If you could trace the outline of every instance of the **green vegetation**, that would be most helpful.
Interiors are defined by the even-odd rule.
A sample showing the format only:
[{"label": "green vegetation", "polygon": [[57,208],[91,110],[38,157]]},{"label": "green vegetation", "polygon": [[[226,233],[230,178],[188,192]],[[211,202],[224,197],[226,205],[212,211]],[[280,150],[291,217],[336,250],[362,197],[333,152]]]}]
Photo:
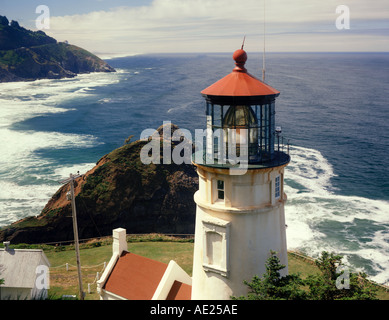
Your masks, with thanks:
[{"label": "green vegetation", "polygon": [[28,30],[22,27],[15,21],[9,22],[6,17],[0,15],[0,82],[15,81],[33,80],[46,78],[55,79],[67,77],[74,77],[77,73],[96,72],[113,72],[115,70],[93,54],[81,48],[65,43],[57,42],[55,39],[48,36],[42,31],[35,31]]},{"label": "green vegetation", "polygon": [[[339,256],[327,253],[315,261],[307,257],[303,257],[292,252],[288,252],[288,266],[289,274],[286,278],[276,277],[283,268],[274,255],[268,260],[269,273],[263,278],[254,277],[253,281],[247,283],[252,292],[246,297],[240,297],[240,299],[256,299],[260,298],[273,299],[327,299],[331,298],[338,299],[349,299],[356,298],[360,299],[373,298],[375,292],[377,298],[381,300],[389,300],[389,295],[388,291],[369,282],[363,277],[359,278],[350,273],[350,289],[337,290],[335,282],[331,279],[335,276],[332,272],[339,261]],[[127,235],[128,251],[166,263],[174,259],[188,274],[192,275],[193,243],[193,237],[185,238],[171,237],[159,234],[149,234],[145,235]],[[34,249],[39,248],[43,249],[51,264],[50,273],[50,282],[49,299],[61,299],[62,295],[78,295],[76,259],[73,245],[40,245],[18,244],[10,247],[15,248],[29,248]],[[98,300],[99,296],[96,291],[96,273],[102,274],[104,262],[108,263],[112,254],[112,241],[111,237],[91,240],[80,244],[80,251],[84,292],[88,291],[88,282],[91,288],[91,293],[87,293],[85,299],[90,300]],[[66,263],[68,263],[69,268],[66,272]]]},{"label": "green vegetation", "polygon": [[0,16],[0,50],[11,50],[16,49],[22,47],[29,47],[52,43],[56,43],[55,39],[48,36],[42,31],[37,31],[35,32],[21,27],[17,21],[10,21],[4,16]]},{"label": "green vegetation", "polygon": [[[193,238],[179,238],[156,234],[149,234],[147,235],[137,235],[127,236],[128,248],[130,252],[154,259],[168,264],[170,260],[174,260],[190,275],[192,270],[193,242]],[[76,257],[73,244],[65,246],[45,246],[44,251],[51,264],[50,273],[50,282],[49,297],[52,299],[59,299],[64,295],[78,295],[78,289],[76,261]],[[99,296],[96,290],[96,273],[102,274],[104,266],[104,262],[108,263],[112,255],[112,242],[111,238],[96,239],[80,245],[80,258],[82,266],[83,291],[87,292],[89,282],[91,289],[91,293],[86,294],[85,299],[90,300],[98,300]],[[67,272],[66,270],[66,263],[70,264]]]},{"label": "green vegetation", "polygon": [[19,53],[13,50],[0,50],[0,64],[11,66],[19,65],[25,61],[26,57],[23,56]]},{"label": "green vegetation", "polygon": [[266,272],[262,277],[254,276],[251,282],[243,281],[249,288],[249,292],[247,296],[233,297],[234,299],[251,300],[377,300],[377,287],[367,280],[365,274],[357,274],[347,272],[347,268],[341,262],[342,256],[322,251],[322,255],[314,262],[321,273],[310,274],[304,280],[299,273],[291,273],[282,277],[280,271],[285,268],[285,265],[281,265],[280,261],[275,252],[271,252],[271,256],[267,261],[266,268]]}]

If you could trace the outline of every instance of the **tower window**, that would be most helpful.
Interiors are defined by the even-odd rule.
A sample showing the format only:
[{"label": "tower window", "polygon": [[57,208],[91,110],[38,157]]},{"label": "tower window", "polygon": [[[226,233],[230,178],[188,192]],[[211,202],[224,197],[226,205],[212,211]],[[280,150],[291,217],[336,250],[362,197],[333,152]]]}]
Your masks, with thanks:
[{"label": "tower window", "polygon": [[224,181],[222,180],[217,180],[217,191],[218,199],[223,200],[224,200]]},{"label": "tower window", "polygon": [[275,182],[275,199],[279,199],[281,195],[281,177],[279,174],[277,177],[276,175]]}]

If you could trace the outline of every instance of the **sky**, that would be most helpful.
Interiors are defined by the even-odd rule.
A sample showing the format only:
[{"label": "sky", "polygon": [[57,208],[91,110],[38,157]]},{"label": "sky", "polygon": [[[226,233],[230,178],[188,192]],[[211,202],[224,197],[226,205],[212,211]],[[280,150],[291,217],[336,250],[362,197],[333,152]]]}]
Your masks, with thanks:
[{"label": "sky", "polygon": [[[245,50],[258,52],[263,51],[264,44],[267,52],[389,52],[389,0],[217,0],[24,0],[0,0],[0,15],[5,15],[10,20],[15,20],[28,29],[37,30],[36,20],[47,23],[48,29],[42,30],[59,41],[66,41],[104,57],[148,53],[183,52],[232,52],[240,47],[244,36],[246,36]],[[35,12],[38,5],[46,5],[49,10],[49,20],[42,20],[43,11]],[[336,11],[339,5],[346,6],[346,10]],[[264,39],[264,20],[266,26]]]}]

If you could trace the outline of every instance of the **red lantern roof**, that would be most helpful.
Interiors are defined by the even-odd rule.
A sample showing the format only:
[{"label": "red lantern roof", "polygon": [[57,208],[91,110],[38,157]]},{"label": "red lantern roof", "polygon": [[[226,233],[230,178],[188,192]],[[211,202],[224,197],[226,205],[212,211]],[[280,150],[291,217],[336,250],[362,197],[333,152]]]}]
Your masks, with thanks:
[{"label": "red lantern roof", "polygon": [[247,54],[242,48],[234,52],[233,56],[236,66],[231,73],[223,78],[202,91],[201,94],[208,96],[233,96],[240,97],[263,96],[273,95],[278,96],[280,92],[258,79],[254,76],[247,72],[246,68],[244,66],[247,60]]}]

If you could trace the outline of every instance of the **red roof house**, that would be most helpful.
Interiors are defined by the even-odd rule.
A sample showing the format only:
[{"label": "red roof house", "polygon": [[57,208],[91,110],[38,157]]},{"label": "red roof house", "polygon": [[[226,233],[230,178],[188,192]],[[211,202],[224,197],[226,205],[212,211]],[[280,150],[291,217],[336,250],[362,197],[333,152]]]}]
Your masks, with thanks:
[{"label": "red roof house", "polygon": [[97,283],[98,291],[102,300],[191,300],[191,277],[176,263],[172,261],[167,264],[144,257],[135,254],[127,251],[126,233],[125,229],[120,228],[113,230],[113,254],[110,261],[101,277]]}]

